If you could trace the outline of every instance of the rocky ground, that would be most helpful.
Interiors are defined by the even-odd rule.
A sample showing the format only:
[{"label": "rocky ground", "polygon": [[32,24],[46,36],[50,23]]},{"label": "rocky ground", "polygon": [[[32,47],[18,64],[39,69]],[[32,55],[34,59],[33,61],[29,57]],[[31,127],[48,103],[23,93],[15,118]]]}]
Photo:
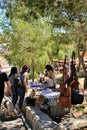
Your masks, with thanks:
[{"label": "rocky ground", "polygon": [[0,122],[0,130],[26,130],[22,121],[21,118],[17,118],[17,119],[10,121],[12,120],[7,121],[4,121]]}]

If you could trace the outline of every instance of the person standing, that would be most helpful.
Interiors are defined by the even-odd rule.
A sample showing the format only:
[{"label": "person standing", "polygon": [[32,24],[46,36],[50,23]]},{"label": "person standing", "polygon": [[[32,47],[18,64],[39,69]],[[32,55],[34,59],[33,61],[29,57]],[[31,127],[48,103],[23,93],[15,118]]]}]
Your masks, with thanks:
[{"label": "person standing", "polygon": [[1,104],[4,96],[5,84],[5,82],[8,89],[8,96],[11,96],[12,95],[11,88],[10,90],[11,85],[8,77],[6,73],[7,72],[2,72],[2,66],[0,64],[0,110],[1,108]]},{"label": "person standing", "polygon": [[22,68],[22,71],[18,73],[17,70],[17,68],[16,67],[12,67],[11,70],[9,77],[11,83],[11,87],[13,94],[13,99],[12,100],[14,108],[18,100],[19,113],[20,112],[22,112],[23,103],[25,95],[25,93],[27,90],[28,81],[28,77],[29,67],[26,65],[25,64]]},{"label": "person standing", "polygon": [[20,113],[23,109],[22,110],[23,106],[23,103],[25,95],[26,91],[27,93],[28,85],[28,73],[30,70],[28,66],[26,65],[25,64],[22,68],[22,71],[20,72],[20,76],[22,83],[23,84],[19,87],[18,88],[19,102],[19,111]]},{"label": "person standing", "polygon": [[12,97],[12,101],[14,108],[18,99],[18,93],[17,86],[15,84],[15,80],[18,76],[18,74],[17,67],[13,66],[15,67],[12,67],[9,75],[9,79],[11,84],[11,90],[13,95]]},{"label": "person standing", "polygon": [[56,88],[57,81],[56,80],[54,70],[52,66],[48,64],[48,65],[45,66],[46,72],[47,70],[47,75],[49,79],[47,82],[49,87],[49,88],[54,89]]}]

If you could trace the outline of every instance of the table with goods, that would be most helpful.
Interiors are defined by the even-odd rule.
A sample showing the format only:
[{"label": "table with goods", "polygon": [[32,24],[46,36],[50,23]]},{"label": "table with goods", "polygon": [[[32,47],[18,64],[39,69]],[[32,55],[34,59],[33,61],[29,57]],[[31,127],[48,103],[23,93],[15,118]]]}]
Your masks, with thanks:
[{"label": "table with goods", "polygon": [[35,107],[37,107],[37,108],[42,110],[48,114],[53,117],[57,116],[61,116],[64,115],[64,109],[59,107],[58,105],[60,92],[58,91],[60,90],[56,89],[53,90],[47,86],[47,84],[36,82],[32,82],[31,81],[30,86],[32,89],[33,96],[36,96]]}]

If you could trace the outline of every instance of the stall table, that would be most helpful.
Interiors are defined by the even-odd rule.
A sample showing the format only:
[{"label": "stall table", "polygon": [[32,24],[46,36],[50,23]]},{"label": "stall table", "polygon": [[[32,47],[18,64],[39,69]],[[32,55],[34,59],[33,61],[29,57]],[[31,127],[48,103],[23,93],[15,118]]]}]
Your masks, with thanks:
[{"label": "stall table", "polygon": [[40,109],[45,99],[48,99],[49,100],[48,104],[50,108],[50,110],[51,116],[64,115],[64,109],[60,108],[58,105],[60,92],[51,90],[50,88],[45,88],[45,86],[41,84],[37,83],[35,84],[34,82],[32,86],[31,84],[32,90],[33,88],[36,92],[36,94],[37,92],[39,96],[38,97],[36,100],[35,106],[39,109]]}]

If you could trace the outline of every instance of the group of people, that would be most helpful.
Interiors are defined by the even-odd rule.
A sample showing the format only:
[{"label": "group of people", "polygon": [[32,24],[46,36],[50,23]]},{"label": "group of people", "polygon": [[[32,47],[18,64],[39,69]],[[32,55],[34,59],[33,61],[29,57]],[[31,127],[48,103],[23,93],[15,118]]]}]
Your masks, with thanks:
[{"label": "group of people", "polygon": [[[19,102],[18,104],[19,108],[19,112],[20,112],[22,111],[23,103],[25,95],[26,90],[27,92],[28,84],[28,73],[30,70],[30,68],[26,65],[23,66],[21,71],[19,73],[17,67],[15,67],[15,66],[11,68],[10,74],[8,76],[6,72],[2,72],[2,67],[0,64],[0,107],[1,109],[1,105],[4,95],[5,85],[6,83],[8,90],[7,88],[8,94],[8,96],[12,96],[12,102],[15,109],[15,106],[19,98]],[[17,86],[18,85],[17,82],[19,79],[20,77],[21,85]]]},{"label": "group of people", "polygon": [[[12,102],[15,109],[15,105],[16,105],[18,101],[19,112],[21,112],[23,107],[23,103],[25,95],[26,91],[27,93],[28,85],[28,73],[30,70],[30,68],[26,65],[25,64],[22,68],[22,69],[19,73],[17,67],[13,66],[10,71],[10,73],[8,76],[6,72],[2,72],[1,69],[2,71],[2,66],[0,66],[0,107],[1,109],[1,105],[4,95],[5,83],[6,83],[8,90],[8,96],[11,96],[12,98]],[[55,89],[56,87],[56,82],[57,84],[56,80],[54,70],[52,66],[48,64],[48,65],[45,66],[46,72],[46,76],[50,79],[46,81],[44,81],[48,83],[48,87],[53,88],[51,89]],[[20,77],[20,82],[21,82],[19,86],[18,85],[17,83],[19,80]],[[44,79],[44,78],[45,77],[41,78]]]}]

